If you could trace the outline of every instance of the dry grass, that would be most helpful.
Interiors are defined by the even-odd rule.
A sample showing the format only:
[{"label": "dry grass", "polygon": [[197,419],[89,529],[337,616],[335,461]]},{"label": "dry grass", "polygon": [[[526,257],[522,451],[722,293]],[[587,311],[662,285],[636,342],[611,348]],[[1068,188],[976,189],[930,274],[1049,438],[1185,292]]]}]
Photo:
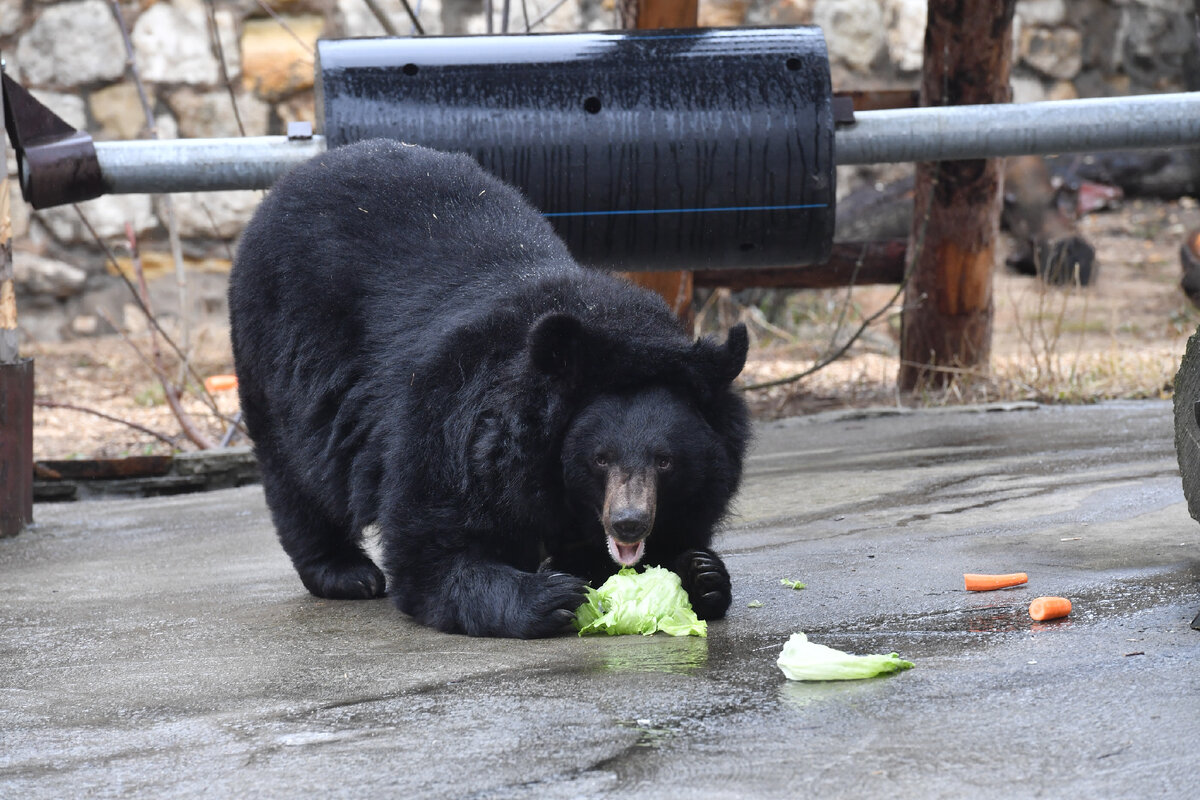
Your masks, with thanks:
[{"label": "dry grass", "polygon": [[[1093,286],[1057,288],[998,269],[993,282],[994,319],[992,368],[986,373],[956,373],[945,388],[900,396],[894,387],[898,367],[899,305],[874,324],[844,359],[797,383],[749,394],[758,416],[782,416],[841,406],[895,405],[918,406],[1021,400],[1055,403],[1087,403],[1116,398],[1168,397],[1187,338],[1196,330],[1200,317],[1178,288],[1180,269],[1177,253],[1186,229],[1200,225],[1200,213],[1193,203],[1135,203],[1119,211],[1085,218],[1080,230],[1096,246],[1100,277]],[[825,350],[844,306],[847,310],[843,330],[855,330],[860,320],[889,301],[892,287],[862,287],[853,291],[833,290],[796,295],[789,307],[790,323],[768,331],[758,326],[759,340],[747,369],[747,381],[757,383],[800,372]],[[755,314],[746,315],[753,328]]]}]

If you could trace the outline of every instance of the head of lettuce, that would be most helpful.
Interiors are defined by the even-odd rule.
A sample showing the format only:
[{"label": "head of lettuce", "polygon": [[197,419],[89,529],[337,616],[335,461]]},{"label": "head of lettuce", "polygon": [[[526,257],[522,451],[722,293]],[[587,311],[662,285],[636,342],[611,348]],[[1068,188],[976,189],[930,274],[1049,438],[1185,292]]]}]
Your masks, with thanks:
[{"label": "head of lettuce", "polygon": [[913,663],[899,658],[898,653],[866,655],[853,655],[822,645],[810,642],[804,633],[792,634],[776,662],[788,679],[802,681],[820,681],[864,679],[911,668]]},{"label": "head of lettuce", "polygon": [[650,635],[660,631],[676,636],[692,635],[703,637],[707,635],[707,622],[698,619],[676,574],[662,567],[647,567],[641,574],[631,568],[625,568],[609,578],[598,590],[587,586],[585,603],[577,610],[574,624],[580,635],[606,633],[610,635],[631,634]]}]

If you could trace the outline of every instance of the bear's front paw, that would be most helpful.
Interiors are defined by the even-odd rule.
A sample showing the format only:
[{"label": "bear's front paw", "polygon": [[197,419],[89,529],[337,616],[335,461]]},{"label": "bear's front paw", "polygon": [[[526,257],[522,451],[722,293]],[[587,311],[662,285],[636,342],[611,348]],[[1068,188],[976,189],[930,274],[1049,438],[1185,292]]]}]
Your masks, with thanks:
[{"label": "bear's front paw", "polygon": [[563,572],[539,572],[528,575],[522,593],[522,602],[507,621],[509,628],[505,635],[521,638],[542,638],[563,632],[575,617],[575,612],[584,602],[583,581],[577,577]]},{"label": "bear's front paw", "polygon": [[353,554],[348,556],[333,558],[297,567],[301,579],[306,588],[315,596],[333,599],[370,599],[384,596],[386,582],[383,574],[371,560],[360,554]]},{"label": "bear's front paw", "polygon": [[676,564],[676,572],[680,575],[683,587],[687,592],[694,611],[701,619],[712,620],[723,618],[731,602],[731,582],[727,571],[721,559],[709,550],[692,550],[682,554]]}]

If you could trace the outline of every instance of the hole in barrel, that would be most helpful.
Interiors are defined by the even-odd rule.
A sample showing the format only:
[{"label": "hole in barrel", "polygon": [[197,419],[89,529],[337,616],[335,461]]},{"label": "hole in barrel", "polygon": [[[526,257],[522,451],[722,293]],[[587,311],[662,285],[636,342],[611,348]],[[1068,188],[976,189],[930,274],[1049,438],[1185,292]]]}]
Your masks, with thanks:
[{"label": "hole in barrel", "polygon": [[595,96],[588,96],[583,102],[583,107],[586,112],[592,114],[598,113],[601,109],[602,105],[600,99]]},{"label": "hole in barrel", "polygon": [[800,69],[802,65],[801,59],[797,57],[792,57],[787,59],[786,64],[787,69],[791,71],[795,71]]},{"label": "hole in barrel", "polygon": [[406,75],[411,76],[416,75],[419,71],[418,65],[411,63],[406,63],[402,68],[402,72]]},{"label": "hole in barrel", "polygon": [[756,249],[756,244],[751,242],[742,242],[739,246],[739,250],[744,253],[750,252]]}]

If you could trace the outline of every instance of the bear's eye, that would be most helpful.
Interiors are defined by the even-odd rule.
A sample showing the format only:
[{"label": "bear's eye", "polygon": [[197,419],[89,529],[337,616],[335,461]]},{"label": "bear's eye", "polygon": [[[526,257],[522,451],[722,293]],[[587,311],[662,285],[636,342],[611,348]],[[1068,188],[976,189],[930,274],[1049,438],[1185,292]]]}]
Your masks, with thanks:
[{"label": "bear's eye", "polygon": [[594,462],[597,467],[606,468],[609,464],[610,459],[607,453],[599,453],[594,456]]},{"label": "bear's eye", "polygon": [[661,455],[656,458],[656,466],[661,471],[665,471],[670,470],[673,466],[673,459],[669,456]]}]

